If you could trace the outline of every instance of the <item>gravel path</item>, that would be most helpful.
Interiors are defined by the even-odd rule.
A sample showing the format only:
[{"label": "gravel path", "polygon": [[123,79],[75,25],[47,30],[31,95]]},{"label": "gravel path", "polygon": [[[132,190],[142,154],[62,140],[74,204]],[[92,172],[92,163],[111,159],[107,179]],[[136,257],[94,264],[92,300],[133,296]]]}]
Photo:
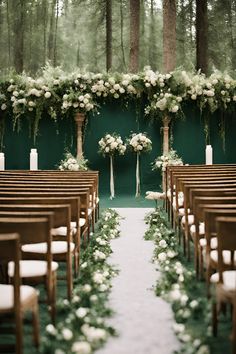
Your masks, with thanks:
[{"label": "gravel path", "polygon": [[113,286],[110,298],[110,304],[116,314],[111,318],[109,323],[116,328],[119,334],[118,338],[111,338],[103,348],[97,351],[97,354],[171,354],[174,350],[178,348],[178,342],[173,332],[171,327],[173,320],[172,312],[169,305],[161,299],[155,296],[152,287],[156,282],[158,274],[155,269],[155,267],[151,262],[154,246],[153,241],[144,241],[143,237],[145,232],[146,226],[143,220],[144,216],[151,209],[141,208],[116,208],[120,215],[125,218],[121,223],[121,237],[112,241],[112,245],[113,253],[110,259],[111,263],[116,265],[120,271],[119,275],[113,280]]}]

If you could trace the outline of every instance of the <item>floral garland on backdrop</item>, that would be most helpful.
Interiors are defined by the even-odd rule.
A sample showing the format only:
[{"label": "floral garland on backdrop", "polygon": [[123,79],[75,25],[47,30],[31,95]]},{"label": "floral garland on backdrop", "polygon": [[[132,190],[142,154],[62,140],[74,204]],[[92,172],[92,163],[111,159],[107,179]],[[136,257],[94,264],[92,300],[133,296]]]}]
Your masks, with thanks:
[{"label": "floral garland on backdrop", "polygon": [[158,208],[157,210],[146,215],[145,220],[149,227],[145,234],[145,239],[155,241],[155,247],[153,260],[160,275],[155,288],[156,295],[160,296],[171,304],[174,314],[176,322],[172,327],[181,343],[181,349],[175,352],[177,354],[210,354],[210,349],[209,345],[212,334],[211,321],[211,302],[206,298],[206,294],[203,283],[196,282],[196,277],[194,267],[190,265],[185,265],[184,259],[176,236],[169,226],[164,213],[162,209]]},{"label": "floral garland on backdrop", "polygon": [[13,117],[14,125],[20,127],[20,119],[28,118],[33,131],[34,137],[36,137],[40,118],[46,113],[55,121],[59,117],[69,117],[74,116],[75,112],[97,112],[100,105],[111,99],[120,100],[126,104],[131,100],[136,100],[147,96],[147,104],[145,108],[145,115],[163,118],[167,115],[171,118],[183,115],[182,105],[189,101],[198,107],[203,114],[212,113],[218,110],[222,112],[235,112],[236,92],[236,80],[228,74],[216,71],[208,77],[199,72],[194,73],[178,70],[165,74],[155,72],[148,67],[144,68],[144,71],[137,74],[109,73],[99,73],[83,72],[79,69],[71,73],[66,73],[60,67],[54,68],[46,65],[41,76],[37,78],[30,77],[25,74],[19,75],[10,75],[2,79],[0,83],[0,114],[3,119]]},{"label": "floral garland on backdrop", "polygon": [[124,155],[124,154],[126,150],[126,146],[121,138],[117,133],[112,133],[114,134],[107,134],[98,142],[99,148],[98,152],[100,153],[104,156],[108,155],[110,159],[110,199],[112,199],[115,197],[114,176],[114,167],[113,169],[114,162],[114,158],[115,154]]},{"label": "floral garland on backdrop", "polygon": [[117,274],[117,270],[106,262],[112,251],[109,241],[114,238],[118,237],[120,233],[118,229],[120,218],[117,212],[112,209],[107,209],[102,214],[98,222],[98,229],[91,237],[89,246],[82,253],[80,265],[80,277],[76,280],[71,303],[66,299],[60,299],[57,304],[57,315],[59,319],[56,326],[49,324],[46,327],[46,332],[42,339],[42,353],[68,354],[74,353],[81,354],[89,354],[104,344],[108,337],[115,334],[114,329],[106,325],[105,318],[111,315],[112,310],[107,307],[108,296],[110,291],[112,278]]},{"label": "floral garland on backdrop", "polygon": [[140,175],[140,155],[141,153],[150,152],[152,149],[152,144],[151,140],[147,137],[146,133],[141,133],[135,134],[137,133],[132,133],[130,137],[127,140],[127,144],[132,152],[136,153],[137,157],[136,158],[136,192],[135,196],[139,198],[141,190],[140,184],[141,186]]},{"label": "floral garland on backdrop", "polygon": [[58,167],[59,170],[64,171],[64,170],[77,171],[81,170],[84,171],[88,170],[88,160],[83,158],[77,158],[73,156],[70,152],[66,152],[64,155],[64,159],[60,161],[60,163]]}]

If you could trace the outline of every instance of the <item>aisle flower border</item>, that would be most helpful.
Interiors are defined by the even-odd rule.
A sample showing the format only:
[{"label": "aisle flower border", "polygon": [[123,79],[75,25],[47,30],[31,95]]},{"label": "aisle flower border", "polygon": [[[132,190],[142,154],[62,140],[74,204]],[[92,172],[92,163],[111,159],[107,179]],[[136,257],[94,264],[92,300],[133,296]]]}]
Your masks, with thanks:
[{"label": "aisle flower border", "polygon": [[[149,227],[146,232],[144,238],[155,242],[155,247],[153,261],[160,275],[155,288],[156,295],[161,297],[171,304],[176,322],[173,324],[173,329],[181,343],[180,349],[175,351],[175,354],[210,354],[210,348],[209,343],[212,336],[211,319],[211,302],[204,296],[199,297],[198,290],[199,283],[196,280],[195,270],[188,264],[184,264],[184,259],[176,236],[174,232],[170,227],[166,219],[165,213],[161,208],[157,208],[156,210],[146,215],[145,220]],[[196,321],[200,318],[201,322],[201,336],[197,334],[193,335],[189,327],[191,321]]]},{"label": "aisle flower border", "polygon": [[112,252],[110,240],[120,236],[119,226],[120,218],[118,213],[112,209],[106,209],[102,213],[98,222],[96,231],[91,237],[89,246],[82,252],[80,266],[80,274],[75,283],[73,294],[71,302],[66,299],[59,299],[57,305],[58,318],[62,314],[63,320],[59,321],[56,326],[48,324],[44,335],[42,339],[42,344],[41,353],[69,354],[72,353],[83,354],[89,354],[104,344],[110,335],[115,335],[115,330],[106,324],[106,318],[112,314],[112,310],[107,305],[108,297],[111,287],[112,278],[117,275],[118,271],[111,265],[106,260]]},{"label": "aisle flower border", "polygon": [[205,116],[218,110],[221,112],[224,121],[224,113],[235,112],[236,94],[236,80],[228,74],[216,71],[208,77],[199,72],[192,73],[181,70],[177,70],[166,74],[155,72],[149,67],[145,67],[143,71],[136,74],[130,73],[100,73],[84,72],[79,69],[71,73],[66,73],[60,67],[54,68],[47,65],[42,72],[41,76],[37,78],[30,77],[25,74],[19,75],[12,75],[2,78],[0,85],[0,106],[1,128],[3,134],[3,119],[13,119],[14,126],[20,126],[21,120],[27,118],[35,138],[37,134],[39,121],[43,115],[47,114],[54,120],[65,117],[73,117],[76,112],[99,112],[100,106],[112,100],[117,100],[125,107],[129,101],[141,101],[144,97],[146,102],[145,111],[146,116],[163,119],[167,114],[170,119],[183,116],[183,108],[186,102],[190,102],[199,108]]}]

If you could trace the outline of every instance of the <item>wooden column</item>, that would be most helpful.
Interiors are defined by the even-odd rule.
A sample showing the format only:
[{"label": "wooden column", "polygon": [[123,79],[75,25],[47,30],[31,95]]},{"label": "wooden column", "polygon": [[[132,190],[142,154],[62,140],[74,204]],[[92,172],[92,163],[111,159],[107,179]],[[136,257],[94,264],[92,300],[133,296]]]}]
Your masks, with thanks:
[{"label": "wooden column", "polygon": [[169,128],[170,118],[167,116],[166,115],[163,119],[163,154],[165,154],[169,152]]},{"label": "wooden column", "polygon": [[85,114],[83,113],[78,112],[75,116],[75,120],[77,124],[77,158],[80,159],[83,157],[82,140],[82,128],[85,118]]}]

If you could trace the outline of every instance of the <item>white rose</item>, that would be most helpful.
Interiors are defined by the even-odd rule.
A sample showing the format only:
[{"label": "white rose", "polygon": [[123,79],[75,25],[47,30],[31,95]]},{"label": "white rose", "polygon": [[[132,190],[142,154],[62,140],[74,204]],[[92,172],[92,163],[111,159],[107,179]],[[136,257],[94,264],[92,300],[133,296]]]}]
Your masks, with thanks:
[{"label": "white rose", "polygon": [[162,252],[158,254],[158,260],[163,262],[164,261],[166,260],[166,253]]},{"label": "white rose", "polygon": [[91,347],[89,343],[85,341],[77,341],[79,342],[74,342],[72,346],[72,349],[71,350],[77,354],[90,354],[91,352]]},{"label": "white rose", "polygon": [[71,330],[67,328],[63,328],[62,331],[62,335],[65,340],[71,340],[73,336],[73,334]]},{"label": "white rose", "polygon": [[46,326],[46,331],[50,334],[54,336],[57,334],[57,331],[55,327],[53,326],[55,325],[49,324]]},{"label": "white rose", "polygon": [[51,92],[47,91],[47,93],[46,91],[44,95],[45,97],[46,98],[50,98],[51,96]]},{"label": "white rose", "polygon": [[1,106],[1,110],[6,110],[7,106],[4,102]]},{"label": "white rose", "polygon": [[172,107],[171,110],[173,113],[176,113],[179,109],[180,108],[176,105]]},{"label": "white rose", "polygon": [[77,309],[76,312],[76,316],[79,318],[83,318],[87,315],[88,311],[86,308],[81,307]]}]

